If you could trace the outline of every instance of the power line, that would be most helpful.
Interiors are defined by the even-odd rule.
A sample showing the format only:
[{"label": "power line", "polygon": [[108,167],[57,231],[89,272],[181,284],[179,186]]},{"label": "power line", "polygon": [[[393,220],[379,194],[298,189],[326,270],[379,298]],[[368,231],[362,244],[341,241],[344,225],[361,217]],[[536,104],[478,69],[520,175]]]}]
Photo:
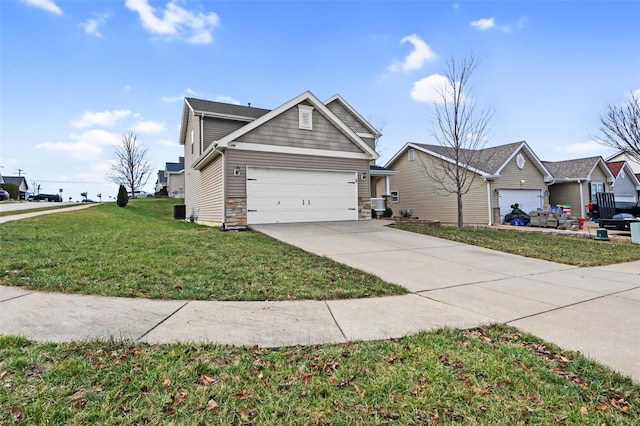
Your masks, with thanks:
[{"label": "power line", "polygon": [[104,184],[108,182],[102,182],[82,181],[62,181],[50,180],[30,179],[33,181],[48,183],[59,183],[80,184]]}]

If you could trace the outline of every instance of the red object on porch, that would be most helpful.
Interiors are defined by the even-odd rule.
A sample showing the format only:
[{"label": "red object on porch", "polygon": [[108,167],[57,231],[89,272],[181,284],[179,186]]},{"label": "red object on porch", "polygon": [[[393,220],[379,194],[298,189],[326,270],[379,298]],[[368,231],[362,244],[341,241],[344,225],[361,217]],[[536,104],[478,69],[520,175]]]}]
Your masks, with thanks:
[{"label": "red object on porch", "polygon": [[584,229],[584,224],[585,220],[586,219],[578,217],[580,218],[577,218],[578,223],[579,227],[579,229]]}]

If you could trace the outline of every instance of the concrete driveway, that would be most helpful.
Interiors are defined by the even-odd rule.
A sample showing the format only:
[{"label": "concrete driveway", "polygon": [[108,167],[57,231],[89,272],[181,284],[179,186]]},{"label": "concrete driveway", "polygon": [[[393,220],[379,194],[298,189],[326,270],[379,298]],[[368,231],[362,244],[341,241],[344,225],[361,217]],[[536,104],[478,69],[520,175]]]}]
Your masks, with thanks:
[{"label": "concrete driveway", "polygon": [[[398,322],[397,317],[407,317],[402,322],[406,332],[433,327],[432,323],[424,323],[424,309],[433,310],[442,325],[474,322],[468,315],[474,315],[476,323],[500,322],[512,325],[565,348],[578,351],[640,381],[640,262],[590,268],[581,268],[513,255],[385,227],[388,221],[373,221],[256,225],[253,229],[305,250],[374,274],[390,282],[401,285],[428,304],[391,303],[392,298],[364,299],[356,305],[347,300],[331,302],[336,322],[345,324],[344,334],[366,337],[368,329],[372,335]],[[406,327],[413,319],[413,327]],[[351,331],[346,324],[356,328]]]}]

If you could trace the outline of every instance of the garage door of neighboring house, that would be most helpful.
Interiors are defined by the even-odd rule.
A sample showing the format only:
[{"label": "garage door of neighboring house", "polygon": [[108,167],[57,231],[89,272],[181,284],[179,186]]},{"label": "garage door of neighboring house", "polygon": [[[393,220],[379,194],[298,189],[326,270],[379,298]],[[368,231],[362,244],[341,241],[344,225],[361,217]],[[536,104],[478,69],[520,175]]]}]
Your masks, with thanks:
[{"label": "garage door of neighboring house", "polygon": [[499,189],[500,223],[503,223],[505,215],[511,212],[511,205],[518,203],[521,210],[527,214],[531,211],[543,207],[543,190],[511,190]]},{"label": "garage door of neighboring house", "polygon": [[247,167],[247,224],[285,223],[324,221],[358,220],[357,206],[358,184],[356,172],[307,170],[253,167]]}]

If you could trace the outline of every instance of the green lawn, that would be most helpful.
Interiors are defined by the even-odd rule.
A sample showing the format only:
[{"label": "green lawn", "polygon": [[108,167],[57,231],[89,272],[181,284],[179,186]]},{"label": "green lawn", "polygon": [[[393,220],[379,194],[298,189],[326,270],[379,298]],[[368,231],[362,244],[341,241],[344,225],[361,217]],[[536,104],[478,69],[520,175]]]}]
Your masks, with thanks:
[{"label": "green lawn", "polygon": [[0,258],[0,282],[6,285],[22,286],[31,289],[115,296],[158,298],[162,299],[241,300],[337,299],[399,294],[406,292],[402,287],[390,284],[370,274],[341,265],[329,259],[313,255],[255,232],[223,232],[218,229],[174,220],[172,207],[176,200],[164,199],[131,200],[125,208],[120,208],[114,203],[105,203],[83,210],[41,216],[0,225],[3,246],[12,248],[2,251]]},{"label": "green lawn", "polygon": [[0,337],[0,424],[115,425],[243,425],[346,425],[369,424],[415,425],[438,424],[491,425],[634,425],[640,423],[640,387],[576,353],[564,352],[552,345],[508,327],[494,326],[470,331],[444,330],[393,340],[307,347],[268,349],[182,344],[154,346],[124,342],[80,342],[65,344],[42,344],[15,337]]},{"label": "green lawn", "polygon": [[422,226],[397,224],[395,228],[460,242],[518,255],[572,265],[587,267],[605,265],[640,260],[640,245],[618,239],[612,239],[607,242],[590,239],[549,235],[526,232],[516,232],[475,228],[466,228],[459,230],[452,226]]}]

